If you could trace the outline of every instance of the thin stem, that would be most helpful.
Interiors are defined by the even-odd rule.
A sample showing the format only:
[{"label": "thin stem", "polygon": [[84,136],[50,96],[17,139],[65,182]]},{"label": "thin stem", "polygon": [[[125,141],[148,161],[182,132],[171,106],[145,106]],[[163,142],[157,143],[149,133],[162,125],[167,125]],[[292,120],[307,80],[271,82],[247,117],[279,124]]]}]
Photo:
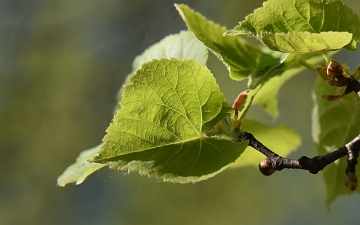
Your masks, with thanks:
[{"label": "thin stem", "polygon": [[316,71],[316,67],[314,65],[310,64],[307,62],[302,58],[301,57],[299,61],[300,63],[301,64],[305,67],[311,70]]},{"label": "thin stem", "polygon": [[331,58],[328,53],[329,52],[323,52],[323,56],[325,59],[327,65],[330,63],[331,59]]}]

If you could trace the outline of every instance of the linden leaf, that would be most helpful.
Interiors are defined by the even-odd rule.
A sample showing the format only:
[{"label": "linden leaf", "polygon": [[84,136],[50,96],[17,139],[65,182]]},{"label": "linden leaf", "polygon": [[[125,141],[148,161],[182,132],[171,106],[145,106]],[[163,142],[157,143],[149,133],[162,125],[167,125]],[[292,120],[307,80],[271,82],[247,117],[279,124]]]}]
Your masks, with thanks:
[{"label": "linden leaf", "polygon": [[182,31],[176,34],[170,35],[162,39],[162,40],[146,49],[144,52],[135,58],[132,66],[133,70],[133,73],[140,68],[143,63],[150,61],[154,59],[168,58],[187,59],[192,59],[205,65],[208,57],[208,51],[205,45],[195,37],[191,31],[187,30],[188,31]]},{"label": "linden leaf", "polygon": [[180,182],[196,182],[210,177],[223,170],[227,165],[236,160],[247,146],[247,142],[236,143],[224,138],[214,137],[208,137],[203,133],[214,127],[219,121],[233,113],[233,109],[227,104],[214,78],[209,70],[193,60],[163,59],[154,60],[144,64],[130,79],[130,84],[125,86],[123,98],[120,104],[121,108],[117,113],[109,127],[103,141],[104,142],[98,155],[91,159],[92,162],[107,163],[113,168],[131,171],[137,171],[146,175],[167,181]]},{"label": "linden leaf", "polygon": [[66,185],[66,184],[73,183],[80,184],[90,175],[96,171],[107,165],[105,164],[93,163],[88,162],[88,159],[96,155],[99,150],[101,146],[102,145],[97,146],[87,150],[83,151],[76,160],[76,162],[67,168],[59,177],[57,181],[57,184],[62,187]]},{"label": "linden leaf", "polygon": [[261,49],[249,44],[244,40],[237,37],[223,37],[223,34],[226,30],[226,28],[214,23],[215,22],[209,20],[199,13],[193,10],[187,6],[182,4],[176,6],[177,9],[189,28],[199,40],[205,44],[228,68],[230,72],[230,77],[235,80],[241,80],[249,76],[250,74],[254,77],[258,77],[262,75],[270,69],[279,65],[280,59],[275,57],[271,54],[263,51]]},{"label": "linden leaf", "polygon": [[[322,50],[335,50],[341,48],[346,44],[345,48],[352,50],[357,50],[356,43],[360,42],[360,18],[354,11],[339,0],[330,0],[326,1],[320,0],[295,0],[291,1],[287,0],[269,0],[264,2],[262,7],[257,9],[253,13],[249,15],[233,29],[227,32],[227,35],[251,35],[257,38],[274,50],[294,52],[314,52]],[[333,39],[329,42],[327,38],[336,37],[340,40]],[[307,39],[311,37],[314,41]]]},{"label": "linden leaf", "polygon": [[298,32],[295,31],[287,33],[262,33],[262,39],[263,43],[273,50],[278,51],[298,54],[313,53],[325,51],[329,51],[336,50],[340,49],[349,44],[352,39],[352,34],[347,32],[324,32],[318,33],[302,32]]},{"label": "linden leaf", "polygon": [[281,63],[281,65],[273,70],[273,75],[264,80],[261,87],[258,92],[255,96],[253,103],[262,105],[267,113],[275,119],[279,116],[278,103],[278,98],[277,96],[280,90],[284,83],[307,68],[303,67],[299,62],[303,56],[309,64],[316,64],[323,60],[323,56],[318,54],[296,55],[298,54],[288,54]]},{"label": "linden leaf", "polygon": [[[338,100],[330,102],[322,98],[322,94],[331,94],[340,89],[340,88],[331,86],[318,77],[314,86],[313,97],[315,106],[314,106],[312,118],[312,136],[317,148],[318,155],[325,155],[343,146],[359,134],[360,128],[360,119],[359,115],[360,111],[359,97],[353,93],[349,94]],[[338,196],[353,193],[345,186],[344,182],[346,177],[345,170],[347,163],[347,157],[342,157],[342,158],[324,168],[322,173],[327,189],[327,195],[326,202],[329,208],[331,203],[335,201]],[[360,174],[359,166],[356,167],[357,173]],[[359,187],[356,192],[360,192]]]},{"label": "linden leaf", "polygon": [[[143,63],[150,61],[154,59],[168,58],[187,59],[192,59],[199,62],[205,66],[208,58],[208,51],[205,45],[196,38],[191,31],[182,31],[176,34],[169,35],[165,37],[157,43],[153,45],[148,48],[142,53],[135,58],[132,65],[132,72],[125,79],[123,85],[118,92],[117,97],[118,102],[121,100],[123,92],[123,86],[129,83],[129,78],[134,72],[140,68]],[[120,108],[118,103],[114,113]]]}]

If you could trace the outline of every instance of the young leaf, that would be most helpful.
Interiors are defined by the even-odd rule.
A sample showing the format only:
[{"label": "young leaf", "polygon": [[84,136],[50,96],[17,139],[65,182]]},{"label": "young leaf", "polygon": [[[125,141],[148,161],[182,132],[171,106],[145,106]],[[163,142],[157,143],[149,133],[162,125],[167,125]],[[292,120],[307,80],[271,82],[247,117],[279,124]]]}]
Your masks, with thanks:
[{"label": "young leaf", "polygon": [[203,42],[228,68],[230,72],[230,77],[235,80],[242,80],[251,74],[254,78],[260,76],[266,71],[278,65],[279,65],[279,59],[270,54],[264,52],[260,49],[245,42],[244,40],[237,37],[223,37],[223,33],[226,31],[226,27],[222,27],[207,19],[199,13],[194,11],[187,6],[182,4],[176,6],[177,9],[189,28],[199,40]]},{"label": "young leaf", "polygon": [[[254,120],[245,117],[241,125],[241,129],[248,132],[252,133],[258,140],[270,149],[275,149],[276,153],[284,157],[285,157],[300,146],[301,142],[301,138],[296,131],[286,126],[281,126],[271,127],[260,123]],[[238,160],[233,164],[232,163],[231,167],[237,167],[249,165],[258,166],[261,160],[262,160],[266,157],[252,148],[248,147]]]},{"label": "young leaf", "polygon": [[94,157],[90,161],[102,163],[113,162],[110,166],[131,171],[135,171],[168,181],[187,182],[195,182],[206,178],[219,172],[230,163],[235,161],[246,147],[247,143],[234,143],[226,139],[204,136],[204,133],[225,117],[230,115],[234,111],[226,102],[214,78],[209,70],[193,60],[163,59],[147,62],[130,78],[131,84],[125,86],[121,107],[108,129],[98,156]]},{"label": "young leaf", "polygon": [[[331,50],[339,49],[341,45],[346,45],[345,48],[352,50],[357,50],[356,43],[360,41],[360,18],[354,11],[339,0],[330,0],[326,1],[320,0],[297,0],[293,1],[285,0],[269,0],[260,8],[256,9],[253,13],[249,15],[237,26],[233,29],[227,32],[228,35],[240,35],[249,34],[259,39],[264,43],[269,45],[272,49],[277,50],[289,51],[291,46],[297,50],[291,50],[291,52],[301,51],[302,52],[315,52],[320,50],[319,46],[326,47],[324,50]],[[327,32],[327,35],[336,36],[340,39],[335,41],[333,40],[329,42],[325,36],[320,32]],[[314,38],[313,44],[308,37]],[[332,34],[327,31],[332,31],[337,34]],[[351,36],[350,42],[346,43]],[[318,34],[312,35],[308,33]],[[285,45],[287,48],[283,49]]]},{"label": "young leaf", "polygon": [[[357,95],[353,93],[349,94],[338,100],[330,102],[322,98],[322,94],[333,94],[341,88],[331,86],[319,77],[318,77],[314,86],[313,98],[315,106],[314,106],[312,118],[312,136],[317,148],[318,155],[324,155],[341,147],[351,140],[360,133],[360,119],[359,115],[360,111],[359,99]],[[351,194],[352,192],[348,190],[344,183],[346,177],[345,172],[347,158],[344,157],[327,166],[323,171],[323,175],[327,189],[327,197],[326,202],[328,206],[339,196],[345,194]],[[359,166],[357,166],[357,173],[359,173]],[[358,188],[357,192],[360,192]]]},{"label": "young leaf", "polygon": [[57,181],[57,184],[62,187],[66,185],[66,184],[73,183],[80,184],[90,175],[96,171],[106,166],[106,164],[92,163],[88,162],[88,159],[96,155],[99,150],[101,146],[102,145],[98,145],[98,146],[92,148],[81,152],[75,163],[68,167],[59,177]]}]

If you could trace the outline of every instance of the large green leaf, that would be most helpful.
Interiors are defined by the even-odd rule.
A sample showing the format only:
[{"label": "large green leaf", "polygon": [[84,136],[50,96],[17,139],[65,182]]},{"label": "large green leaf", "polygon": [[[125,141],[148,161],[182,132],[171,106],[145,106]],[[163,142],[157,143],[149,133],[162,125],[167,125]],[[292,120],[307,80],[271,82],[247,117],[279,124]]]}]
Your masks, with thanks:
[{"label": "large green leaf", "polygon": [[76,160],[76,163],[75,163],[70,166],[64,171],[62,175],[60,175],[57,181],[57,184],[62,187],[66,185],[66,184],[73,183],[80,184],[90,175],[96,171],[107,165],[105,164],[93,163],[87,162],[89,161],[87,160],[96,155],[99,150],[101,146],[102,145],[97,146],[87,150],[83,151]]},{"label": "large green leaf", "polygon": [[194,182],[205,179],[217,173],[229,164],[237,159],[246,147],[247,143],[235,143],[226,139],[214,137],[208,137],[203,134],[225,117],[230,115],[234,110],[227,104],[214,78],[209,70],[193,60],[163,59],[154,60],[144,64],[130,79],[131,84],[125,86],[123,98],[121,102],[121,109],[118,111],[108,129],[98,156],[94,157],[91,161],[102,163],[112,162],[110,167],[134,171],[168,181],[181,182]]},{"label": "large green leaf", "polygon": [[[327,94],[334,94],[339,91],[340,88],[333,87],[319,77],[318,77],[315,84],[313,94],[314,105],[312,120],[312,136],[317,148],[318,155],[324,155],[341,147],[351,140],[360,133],[360,119],[359,115],[360,111],[359,98],[356,94],[352,93],[336,101],[328,101],[322,98],[322,95]],[[346,178],[345,171],[347,158],[344,157],[327,166],[323,171],[323,175],[327,189],[327,197],[326,201],[328,206],[339,196],[345,194],[351,194],[351,193],[344,184],[345,176]],[[357,174],[359,174],[359,166],[357,166]],[[360,192],[359,188],[356,192]]]},{"label": "large green leaf", "polygon": [[235,80],[240,80],[245,78],[251,74],[254,78],[262,75],[270,69],[279,65],[280,59],[269,53],[267,53],[237,37],[223,37],[223,34],[226,30],[226,28],[216,24],[209,20],[199,13],[194,11],[184,4],[176,5],[177,9],[189,28],[199,40],[203,42],[228,68],[230,72],[230,77]]},{"label": "large green leaf", "polygon": [[270,47],[275,50],[290,52],[314,52],[324,50],[333,50],[341,48],[343,46],[348,49],[353,50],[357,50],[356,43],[360,41],[360,18],[354,11],[339,0],[330,0],[326,1],[322,0],[269,0],[260,8],[256,9],[253,13],[249,15],[237,26],[233,29],[227,32],[228,35],[245,35],[250,34],[257,38]]},{"label": "large green leaf", "polygon": [[[260,123],[254,120],[246,118],[242,123],[241,128],[244,131],[252,133],[261,143],[281,156],[285,157],[295,150],[299,147],[301,143],[301,139],[296,131],[286,126],[281,126],[271,127]],[[256,166],[266,157],[262,154],[250,147],[248,147],[238,160],[230,167],[236,167],[250,165]]]}]

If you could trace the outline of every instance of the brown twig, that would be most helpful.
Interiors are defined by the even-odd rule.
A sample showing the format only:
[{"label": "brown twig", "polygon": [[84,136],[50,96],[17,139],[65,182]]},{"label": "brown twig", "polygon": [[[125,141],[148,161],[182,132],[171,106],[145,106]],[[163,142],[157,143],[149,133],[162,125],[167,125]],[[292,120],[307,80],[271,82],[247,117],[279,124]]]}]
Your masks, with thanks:
[{"label": "brown twig", "polygon": [[332,152],[322,156],[317,156],[310,158],[303,156],[298,159],[293,159],[285,158],[276,154],[265,146],[260,142],[250,133],[244,132],[239,137],[239,141],[243,141],[248,140],[250,146],[257,150],[266,156],[267,158],[260,162],[259,167],[260,171],[265,175],[271,175],[273,172],[278,171],[285,169],[297,169],[308,170],[311,174],[316,174],[327,166],[335,161],[340,158],[348,155],[348,165],[346,171],[347,176],[346,180],[346,184],[350,190],[355,190],[357,183],[357,179],[355,173],[355,167],[357,163],[357,158],[359,154],[360,146],[360,135],[356,137],[351,141],[344,146]]}]

